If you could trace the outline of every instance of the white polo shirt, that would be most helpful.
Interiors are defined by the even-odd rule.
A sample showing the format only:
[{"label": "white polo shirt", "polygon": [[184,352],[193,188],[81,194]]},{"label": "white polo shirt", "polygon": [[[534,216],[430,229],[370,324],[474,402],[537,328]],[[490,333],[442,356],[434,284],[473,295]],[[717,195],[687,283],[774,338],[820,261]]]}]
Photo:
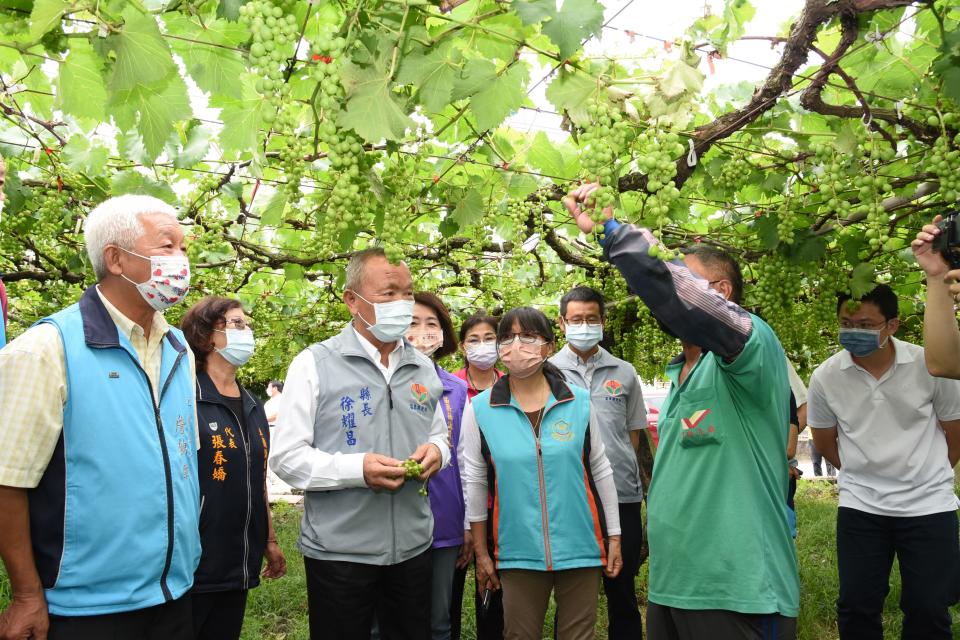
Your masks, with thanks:
[{"label": "white polo shirt", "polygon": [[846,350],[833,355],[817,368],[811,378],[808,393],[808,423],[813,428],[838,427],[838,441],[841,466],[838,479],[840,506],[880,515],[907,517],[954,511],[957,507],[954,491],[954,474],[949,462],[946,438],[937,420],[954,420],[960,418],[960,381],[932,377],[927,371],[922,347],[891,338],[895,351],[895,361],[879,380],[857,365]]}]

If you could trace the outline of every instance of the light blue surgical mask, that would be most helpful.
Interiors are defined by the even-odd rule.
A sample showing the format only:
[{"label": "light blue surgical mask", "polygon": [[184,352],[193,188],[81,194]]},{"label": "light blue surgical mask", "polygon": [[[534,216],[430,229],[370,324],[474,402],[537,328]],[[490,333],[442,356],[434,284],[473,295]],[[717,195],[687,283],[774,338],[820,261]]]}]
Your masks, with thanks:
[{"label": "light blue surgical mask", "polygon": [[237,367],[242,366],[247,363],[254,353],[255,346],[253,330],[247,329],[235,329],[229,328],[224,331],[227,337],[227,342],[226,346],[216,350],[227,362]]},{"label": "light blue surgical mask", "polygon": [[854,356],[859,357],[867,357],[881,348],[886,342],[881,343],[880,338],[881,330],[849,328],[841,328],[839,331],[839,341],[842,346]]},{"label": "light blue surgical mask", "polygon": [[356,296],[374,307],[375,315],[375,323],[370,323],[358,313],[357,317],[366,324],[373,335],[382,342],[391,343],[401,339],[408,331],[413,318],[414,301],[405,299],[397,300],[385,303],[372,303],[364,298],[354,290]]},{"label": "light blue surgical mask", "polygon": [[574,324],[566,323],[565,328],[566,339],[572,346],[580,351],[588,351],[597,345],[603,339],[603,328],[601,324],[592,325],[587,323]]}]

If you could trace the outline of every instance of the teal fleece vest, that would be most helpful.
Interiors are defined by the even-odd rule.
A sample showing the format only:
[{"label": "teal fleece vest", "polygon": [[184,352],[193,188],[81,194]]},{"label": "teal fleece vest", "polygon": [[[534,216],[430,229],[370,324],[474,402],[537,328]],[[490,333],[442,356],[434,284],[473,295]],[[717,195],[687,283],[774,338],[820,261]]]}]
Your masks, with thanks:
[{"label": "teal fleece vest", "polygon": [[183,334],[174,328],[163,338],[159,407],[155,407],[152,389],[132,345],[119,331],[93,287],[86,290],[79,303],[41,321],[56,326],[63,341],[68,386],[61,439],[39,485],[30,494],[32,542],[50,613],[67,616],[101,615],[141,609],[177,599],[191,587],[200,555],[198,490],[194,398],[195,391]]},{"label": "teal fleece vest", "polygon": [[535,437],[532,424],[510,393],[508,376],[501,377],[491,389],[476,396],[472,402],[481,435],[481,448],[487,461],[489,486],[493,499],[490,524],[494,542],[494,558],[498,568],[549,571],[601,566],[605,564],[605,525],[602,508],[589,465],[590,447],[589,425],[590,395],[586,389],[566,384],[557,374],[546,372],[551,391],[541,423],[539,438]]}]

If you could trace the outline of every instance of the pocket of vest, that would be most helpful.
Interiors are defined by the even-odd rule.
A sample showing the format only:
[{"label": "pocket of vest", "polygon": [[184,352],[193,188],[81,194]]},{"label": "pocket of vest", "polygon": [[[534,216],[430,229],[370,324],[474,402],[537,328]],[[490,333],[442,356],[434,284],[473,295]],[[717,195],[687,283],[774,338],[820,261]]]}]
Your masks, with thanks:
[{"label": "pocket of vest", "polygon": [[698,390],[681,397],[675,414],[680,424],[677,432],[681,448],[691,448],[709,445],[718,445],[723,443],[723,435],[719,427],[718,414],[708,405],[714,396],[711,392],[705,392]]}]

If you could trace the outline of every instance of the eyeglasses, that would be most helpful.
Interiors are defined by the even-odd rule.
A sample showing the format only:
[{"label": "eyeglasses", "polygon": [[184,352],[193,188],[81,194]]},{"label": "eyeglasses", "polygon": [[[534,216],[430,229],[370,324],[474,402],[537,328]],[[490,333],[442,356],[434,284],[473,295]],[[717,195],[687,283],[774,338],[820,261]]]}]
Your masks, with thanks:
[{"label": "eyeglasses", "polygon": [[254,326],[252,322],[243,318],[234,318],[223,321],[227,327],[236,329],[241,330],[248,329],[248,328],[252,330]]},{"label": "eyeglasses", "polygon": [[879,323],[864,321],[855,323],[847,320],[840,320],[840,327],[844,329],[876,330],[883,329],[888,323],[888,321],[883,321]]},{"label": "eyeglasses", "polygon": [[540,335],[530,333],[521,333],[517,334],[513,334],[498,341],[498,347],[507,347],[513,345],[518,339],[521,344],[529,344],[527,345],[538,344],[542,345],[547,343]]},{"label": "eyeglasses", "polygon": [[569,326],[579,326],[586,325],[593,328],[601,326],[602,320],[598,317],[594,316],[590,316],[586,318],[579,317],[569,318],[564,318],[565,324]]},{"label": "eyeglasses", "polygon": [[496,344],[496,337],[487,337],[482,339],[478,337],[474,336],[466,339],[463,343],[467,346],[478,346],[482,344],[487,345]]}]

